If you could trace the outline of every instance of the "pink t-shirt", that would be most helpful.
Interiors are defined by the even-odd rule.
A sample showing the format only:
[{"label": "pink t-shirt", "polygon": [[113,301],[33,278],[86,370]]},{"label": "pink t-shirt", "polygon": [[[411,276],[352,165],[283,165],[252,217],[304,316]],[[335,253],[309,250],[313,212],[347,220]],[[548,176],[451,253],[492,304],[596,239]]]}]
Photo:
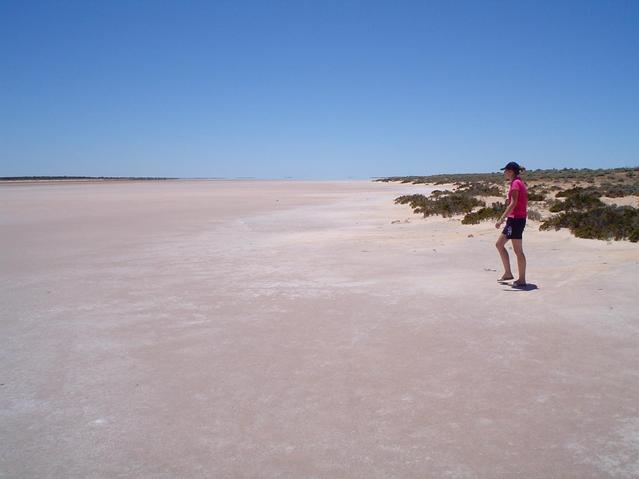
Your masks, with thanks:
[{"label": "pink t-shirt", "polygon": [[527,189],[523,181],[519,178],[516,178],[511,182],[508,194],[508,204],[510,204],[511,199],[513,190],[519,190],[518,200],[515,207],[508,217],[515,218],[527,218],[527,202],[528,200]]}]

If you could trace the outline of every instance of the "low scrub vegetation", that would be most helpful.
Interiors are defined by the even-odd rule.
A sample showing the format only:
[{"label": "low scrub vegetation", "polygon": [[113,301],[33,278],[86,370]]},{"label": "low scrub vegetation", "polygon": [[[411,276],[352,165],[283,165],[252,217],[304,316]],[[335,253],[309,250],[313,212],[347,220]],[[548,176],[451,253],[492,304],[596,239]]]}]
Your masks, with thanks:
[{"label": "low scrub vegetation", "polygon": [[504,212],[506,208],[505,204],[501,202],[495,202],[489,207],[484,207],[475,212],[468,213],[462,220],[462,224],[477,224],[483,221],[494,220],[498,220]]},{"label": "low scrub vegetation", "polygon": [[[576,237],[606,240],[613,239],[617,240],[626,239],[635,242],[639,242],[639,209],[628,206],[607,205],[600,199],[604,197],[615,198],[631,195],[639,195],[639,170],[635,168],[620,168],[605,170],[574,169],[526,171],[523,176],[525,181],[537,181],[528,191],[528,201],[533,202],[544,202],[553,216],[545,219],[535,208],[528,208],[528,219],[542,221],[541,230],[568,228]],[[401,181],[405,183],[452,184],[455,190],[435,190],[429,197],[419,194],[401,196],[395,199],[395,203],[410,204],[414,212],[425,216],[439,215],[446,217],[463,214],[462,224],[477,224],[483,221],[497,220],[507,208],[503,202],[492,203],[488,208],[478,197],[505,196],[503,174],[497,173],[383,178],[375,181]],[[551,192],[557,192],[554,199]]]},{"label": "low scrub vegetation", "polygon": [[435,190],[431,193],[431,197],[435,198],[439,198],[440,196],[447,195],[452,193],[452,191],[448,190]]},{"label": "low scrub vegetation", "polygon": [[[636,185],[639,174],[639,168],[632,167],[630,168],[596,169],[575,169],[571,168],[526,170],[523,175],[526,181],[571,182],[590,182],[594,180],[603,181],[626,182]],[[413,183],[446,184],[460,182],[486,182],[499,184],[503,183],[503,175],[500,171],[491,173],[453,174],[446,174],[419,176],[387,177],[373,180],[387,182],[397,181],[405,183]]]},{"label": "low scrub vegetation", "polygon": [[[506,209],[506,204],[502,202],[495,202],[489,207],[484,207],[474,212],[466,214],[462,220],[462,224],[478,224],[483,221],[495,221],[499,219]],[[539,211],[529,208],[527,212],[527,217],[529,220],[542,221],[542,216]]]},{"label": "low scrub vegetation", "polygon": [[611,198],[616,198],[628,196],[639,196],[639,184],[636,183],[632,184],[614,184],[607,182],[602,184],[599,188],[603,196]]},{"label": "low scrub vegetation", "polygon": [[599,198],[602,192],[589,188],[572,188],[562,192],[556,196],[567,198],[563,201],[557,202],[551,206],[550,211],[560,213],[545,221],[539,228],[543,230],[568,228],[576,237],[606,240],[611,239],[619,240],[628,239],[633,242],[639,241],[639,210],[628,206],[606,205]]},{"label": "low scrub vegetation", "polygon": [[407,195],[403,195],[395,199],[395,204],[409,204],[416,214],[423,214],[424,217],[435,215],[440,215],[444,217],[450,217],[459,214],[470,213],[474,207],[481,206],[485,206],[485,203],[467,194],[454,192],[450,194],[440,196],[436,199],[432,199],[421,194]]},{"label": "low scrub vegetation", "polygon": [[590,189],[574,188],[557,194],[557,197],[565,197],[566,201],[560,201],[553,204],[550,208],[550,212],[573,211],[585,211],[604,206],[604,203],[598,198],[602,195],[598,192]]},{"label": "low scrub vegetation", "polygon": [[540,230],[567,228],[577,237],[605,240],[613,239],[618,240],[627,239],[633,242],[639,242],[639,209],[626,206],[601,206],[582,211],[573,210],[565,211],[541,224]]},{"label": "low scrub vegetation", "polygon": [[528,201],[545,201],[546,197],[543,190],[539,190],[533,189],[532,188],[528,190]]},{"label": "low scrub vegetation", "polygon": [[576,195],[586,195],[596,197],[598,198],[602,196],[602,194],[600,190],[594,187],[585,187],[587,188],[579,187],[572,187],[574,188],[569,188],[558,192],[555,196],[558,198],[565,198],[570,197]]},{"label": "low scrub vegetation", "polygon": [[501,187],[495,185],[488,182],[473,182],[469,183],[464,183],[459,186],[456,190],[456,192],[464,193],[471,196],[503,196],[504,194]]}]

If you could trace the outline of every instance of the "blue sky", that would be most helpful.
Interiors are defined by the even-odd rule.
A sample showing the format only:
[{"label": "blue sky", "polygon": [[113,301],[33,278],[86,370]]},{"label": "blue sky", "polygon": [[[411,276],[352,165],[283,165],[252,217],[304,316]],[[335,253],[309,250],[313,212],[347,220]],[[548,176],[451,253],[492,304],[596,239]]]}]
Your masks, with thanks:
[{"label": "blue sky", "polygon": [[29,2],[0,0],[0,175],[95,175],[333,179],[496,170],[508,161],[517,161],[530,168],[639,166],[639,1],[524,2],[520,1],[260,1],[89,1]]}]

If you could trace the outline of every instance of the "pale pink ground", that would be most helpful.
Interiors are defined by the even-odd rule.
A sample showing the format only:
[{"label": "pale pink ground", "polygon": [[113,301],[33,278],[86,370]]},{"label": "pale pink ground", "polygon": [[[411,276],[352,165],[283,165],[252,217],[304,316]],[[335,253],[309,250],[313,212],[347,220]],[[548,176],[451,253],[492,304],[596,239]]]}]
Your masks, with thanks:
[{"label": "pale pink ground", "polygon": [[498,232],[491,224],[461,226],[458,220],[420,218],[392,200],[400,194],[427,192],[424,186],[351,181],[174,181],[160,182],[0,185],[0,478],[514,478],[639,478],[639,249],[636,244],[579,240],[564,232],[541,232],[530,222],[523,240],[529,263],[528,280],[539,288],[522,292],[496,284],[500,261],[493,245]]}]

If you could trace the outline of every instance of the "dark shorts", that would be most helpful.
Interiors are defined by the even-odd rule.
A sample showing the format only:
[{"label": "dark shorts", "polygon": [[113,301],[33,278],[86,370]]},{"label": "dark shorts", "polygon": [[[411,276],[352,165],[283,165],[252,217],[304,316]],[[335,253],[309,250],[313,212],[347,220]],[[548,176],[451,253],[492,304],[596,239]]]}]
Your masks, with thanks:
[{"label": "dark shorts", "polygon": [[509,217],[503,230],[502,233],[505,234],[508,239],[522,239],[522,234],[525,227],[526,222],[526,218],[515,218]]}]

